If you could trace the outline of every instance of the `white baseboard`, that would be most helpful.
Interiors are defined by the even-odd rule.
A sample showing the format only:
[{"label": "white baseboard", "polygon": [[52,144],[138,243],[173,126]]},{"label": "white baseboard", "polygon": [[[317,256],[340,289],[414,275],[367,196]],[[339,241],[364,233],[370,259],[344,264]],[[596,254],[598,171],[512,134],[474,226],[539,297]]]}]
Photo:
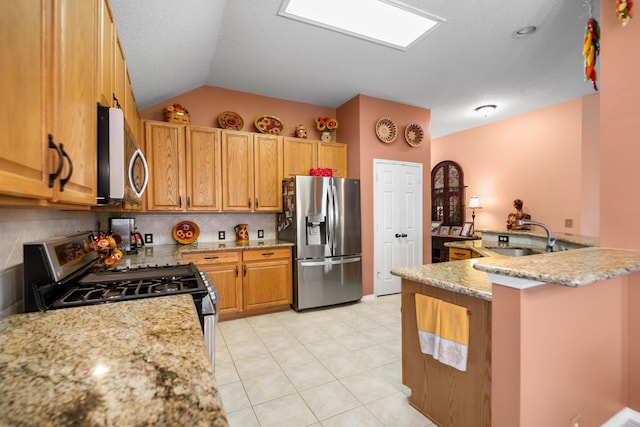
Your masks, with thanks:
[{"label": "white baseboard", "polygon": [[640,426],[640,412],[631,409],[627,407],[625,407],[600,427],[631,427]]}]

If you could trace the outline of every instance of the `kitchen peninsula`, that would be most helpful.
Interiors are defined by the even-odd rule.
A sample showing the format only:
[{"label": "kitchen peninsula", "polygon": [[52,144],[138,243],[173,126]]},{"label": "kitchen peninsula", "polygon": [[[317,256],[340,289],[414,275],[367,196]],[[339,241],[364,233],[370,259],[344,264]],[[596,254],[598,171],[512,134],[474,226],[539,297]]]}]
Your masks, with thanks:
[{"label": "kitchen peninsula", "polygon": [[[621,392],[626,376],[624,333],[627,328],[627,311],[640,309],[625,299],[626,276],[640,271],[640,251],[587,247],[559,252],[517,257],[496,256],[414,267],[393,269],[391,273],[402,278],[403,382],[412,389],[411,403],[441,426],[467,425],[498,426],[518,425],[522,426],[557,425],[579,414],[586,425],[600,425],[622,408],[610,405],[607,397]],[[427,294],[466,307],[469,311],[469,362],[467,372],[457,371],[420,352],[417,334],[415,300],[415,293]],[[473,241],[477,251],[490,251]],[[589,393],[575,393],[576,383],[582,391],[589,389]]]},{"label": "kitchen peninsula", "polygon": [[0,389],[4,392],[0,404],[0,417],[3,425],[87,425],[102,426],[125,425],[180,425],[228,427],[191,295],[176,295],[162,298],[150,298],[123,302],[15,315],[0,319]]}]

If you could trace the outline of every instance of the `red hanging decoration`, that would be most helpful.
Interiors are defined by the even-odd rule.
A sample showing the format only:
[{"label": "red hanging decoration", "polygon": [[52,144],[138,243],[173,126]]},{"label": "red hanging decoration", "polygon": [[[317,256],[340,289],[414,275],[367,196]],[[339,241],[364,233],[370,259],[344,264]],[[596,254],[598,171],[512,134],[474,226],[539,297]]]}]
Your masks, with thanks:
[{"label": "red hanging decoration", "polygon": [[597,82],[597,75],[595,67],[597,56],[599,56],[600,44],[600,28],[596,19],[590,18],[587,23],[584,40],[583,51],[583,55],[585,59],[585,80],[591,80],[595,91],[598,91]]},{"label": "red hanging decoration", "polygon": [[616,0],[616,14],[618,18],[622,24],[622,26],[626,26],[629,22],[633,15],[632,9],[633,5],[633,0]]}]

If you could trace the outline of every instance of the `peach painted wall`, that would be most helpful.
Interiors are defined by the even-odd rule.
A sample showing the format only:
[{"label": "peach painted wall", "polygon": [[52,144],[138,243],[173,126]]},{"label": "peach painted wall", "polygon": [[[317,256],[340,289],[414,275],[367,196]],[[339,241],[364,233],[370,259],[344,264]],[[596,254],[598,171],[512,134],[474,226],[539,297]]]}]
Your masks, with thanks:
[{"label": "peach painted wall", "polygon": [[[601,143],[601,245],[611,247],[640,249],[640,228],[631,226],[640,215],[640,194],[637,189],[640,182],[640,168],[638,164],[640,156],[640,82],[637,77],[640,70],[640,56],[629,52],[637,50],[640,39],[638,16],[623,28],[613,13],[601,13],[600,22],[602,37],[600,59],[600,85],[602,89],[600,109]],[[627,339],[628,381],[628,395],[627,406],[640,412],[640,277],[633,275],[628,277],[628,335]],[[611,10],[611,1],[601,0],[601,10]]]},{"label": "peach painted wall", "polygon": [[[362,222],[363,236],[362,240],[363,252],[363,295],[373,294],[374,264],[374,219],[373,210],[374,204],[373,159],[393,160],[419,163],[423,163],[423,226],[430,223],[430,110],[406,105],[362,95],[358,95],[338,108],[338,116],[343,122],[358,123],[358,130],[351,128],[343,135],[349,146],[349,164],[350,176],[361,178],[362,194]],[[398,135],[395,141],[389,144],[382,143],[375,134],[375,125],[381,117],[388,117],[396,123],[398,130]],[[403,134],[405,127],[411,123],[418,123],[426,133],[420,146],[412,147],[405,142]],[[430,234],[423,233],[423,263],[430,263],[431,245]]]},{"label": "peach painted wall", "polygon": [[[320,139],[320,133],[313,128],[314,118],[318,115],[336,117],[336,109],[274,98],[209,86],[203,86],[149,107],[141,111],[142,119],[163,121],[163,108],[174,103],[179,103],[189,110],[192,125],[211,127],[219,127],[217,118],[220,113],[226,111],[233,111],[243,118],[244,124],[243,131],[258,132],[253,123],[256,117],[264,114],[276,116],[284,123],[285,127],[283,132],[283,136],[293,136],[295,127],[300,124],[306,125],[309,139]],[[333,134],[334,141],[340,141],[340,127]]]},{"label": "peach painted wall", "polygon": [[[493,286],[493,324],[492,334],[493,426],[548,427],[565,427],[573,417],[580,415],[580,427],[598,427],[620,410],[625,399],[625,363],[624,350],[626,315],[626,285],[623,277],[576,288],[553,285],[545,285],[521,291],[497,285]],[[520,327],[514,326],[514,319],[520,319]]]},{"label": "peach painted wall", "polygon": [[[524,202],[524,211],[532,215],[532,219],[548,224],[553,231],[595,236],[599,233],[598,227],[597,184],[597,125],[592,124],[598,120],[597,95],[590,97],[580,98],[432,140],[431,156],[431,167],[444,160],[452,160],[460,164],[464,171],[468,197],[475,194],[480,198],[483,209],[477,212],[476,225],[478,229],[505,229],[508,214],[513,211],[513,200],[520,197]],[[583,150],[584,131],[589,131],[588,150]],[[583,206],[583,194],[586,190],[589,194],[589,206]],[[565,228],[565,219],[573,219],[573,228]],[[583,212],[588,212],[586,221],[582,222]]]}]

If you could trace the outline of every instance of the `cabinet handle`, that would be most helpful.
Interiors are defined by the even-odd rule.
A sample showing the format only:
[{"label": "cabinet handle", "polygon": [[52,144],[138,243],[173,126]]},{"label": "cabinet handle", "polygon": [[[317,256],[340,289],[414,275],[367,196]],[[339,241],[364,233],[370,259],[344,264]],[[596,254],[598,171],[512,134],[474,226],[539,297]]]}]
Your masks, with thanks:
[{"label": "cabinet handle", "polygon": [[251,200],[249,197],[248,202],[248,208],[251,209]]},{"label": "cabinet handle", "polygon": [[214,260],[219,258],[219,256],[205,256],[204,259],[210,260]]},{"label": "cabinet handle", "polygon": [[258,209],[259,207],[259,200],[257,197],[255,200],[255,208]]},{"label": "cabinet handle", "polygon": [[191,205],[190,196],[187,196],[187,209],[190,209],[191,207]]},{"label": "cabinet handle", "polygon": [[239,271],[238,266],[235,267],[236,278],[238,277]]},{"label": "cabinet handle", "polygon": [[115,106],[120,109],[121,109],[121,107],[117,98],[114,92],[112,95],[113,99],[114,102],[115,100]]},{"label": "cabinet handle", "polygon": [[60,180],[60,192],[64,191],[64,188],[67,183],[70,179],[73,173],[73,164],[71,159],[68,154],[64,151],[63,147],[63,143],[59,144],[60,150],[62,152],[63,156],[67,158],[69,165],[69,169],[68,173],[66,177]]},{"label": "cabinet handle", "polygon": [[182,198],[183,197],[179,196],[179,208],[182,208]]},{"label": "cabinet handle", "polygon": [[246,276],[247,271],[247,267],[245,264],[243,267],[243,276]]},{"label": "cabinet handle", "polygon": [[268,253],[262,253],[261,255],[264,257],[268,257],[274,255],[274,252],[270,252]]},{"label": "cabinet handle", "polygon": [[52,134],[48,134],[49,148],[54,149],[58,155],[58,165],[56,171],[53,173],[49,174],[49,181],[48,185],[52,189],[55,179],[59,177],[63,167],[64,163],[63,154],[58,146],[54,143]]}]

